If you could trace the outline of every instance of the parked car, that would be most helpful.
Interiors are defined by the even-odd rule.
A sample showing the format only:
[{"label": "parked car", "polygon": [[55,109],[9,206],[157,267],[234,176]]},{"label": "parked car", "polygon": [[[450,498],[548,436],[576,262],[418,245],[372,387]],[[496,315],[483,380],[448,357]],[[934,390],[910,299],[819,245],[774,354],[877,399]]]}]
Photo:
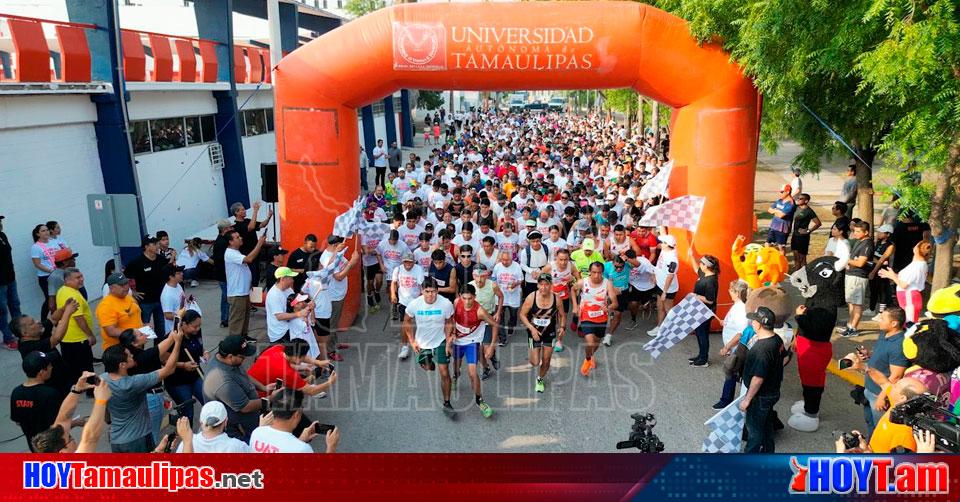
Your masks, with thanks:
[{"label": "parked car", "polygon": [[548,108],[546,103],[540,102],[538,101],[536,102],[529,103],[524,106],[525,110],[535,112],[545,112]]},{"label": "parked car", "polygon": [[556,112],[561,112],[565,110],[567,102],[565,98],[561,97],[552,97],[547,106],[549,111]]}]

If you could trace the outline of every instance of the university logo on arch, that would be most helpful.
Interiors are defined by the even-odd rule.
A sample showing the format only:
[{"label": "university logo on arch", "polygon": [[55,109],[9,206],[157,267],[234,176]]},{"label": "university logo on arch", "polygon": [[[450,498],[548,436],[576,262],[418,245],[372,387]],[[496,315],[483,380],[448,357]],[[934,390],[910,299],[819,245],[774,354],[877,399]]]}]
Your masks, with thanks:
[{"label": "university logo on arch", "polygon": [[412,23],[394,21],[393,26],[393,65],[395,70],[432,71],[447,70],[446,37],[445,25],[440,24]]}]

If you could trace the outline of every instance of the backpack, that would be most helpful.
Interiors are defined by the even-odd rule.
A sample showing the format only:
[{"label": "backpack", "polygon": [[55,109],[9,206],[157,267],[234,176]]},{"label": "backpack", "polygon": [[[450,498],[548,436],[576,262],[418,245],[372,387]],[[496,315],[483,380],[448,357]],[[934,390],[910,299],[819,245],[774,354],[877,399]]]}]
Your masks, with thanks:
[{"label": "backpack", "polygon": [[[525,261],[526,267],[530,268],[531,258],[530,246],[529,245],[524,249],[525,257]],[[549,263],[549,258],[550,254],[549,247],[545,243],[541,242],[543,250],[546,256]]]}]

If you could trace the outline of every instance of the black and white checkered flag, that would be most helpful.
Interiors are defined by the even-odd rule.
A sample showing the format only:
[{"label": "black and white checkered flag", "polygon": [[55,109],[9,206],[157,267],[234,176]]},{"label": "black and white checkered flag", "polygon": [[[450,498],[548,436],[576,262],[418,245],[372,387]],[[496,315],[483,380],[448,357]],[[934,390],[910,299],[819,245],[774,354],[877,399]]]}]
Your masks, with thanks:
[{"label": "black and white checkered flag", "polygon": [[713,317],[713,312],[691,292],[679,303],[674,306],[667,314],[663,322],[659,327],[657,337],[645,344],[643,348],[649,352],[653,358],[657,358],[660,354],[675,345],[705,321]]},{"label": "black and white checkered flag", "polygon": [[705,203],[705,197],[691,195],[687,195],[678,198],[669,200],[659,205],[649,208],[637,225],[641,226],[682,228],[695,233],[698,227]]},{"label": "black and white checkered flag", "polygon": [[361,219],[359,226],[358,233],[364,241],[371,240],[383,240],[388,236],[390,229],[390,225],[383,223]]},{"label": "black and white checkered flag", "polygon": [[738,408],[745,394],[741,394],[738,398],[734,399],[729,405],[706,421],[705,425],[707,425],[712,429],[709,435],[703,442],[701,451],[708,453],[735,453],[740,452],[742,445],[742,436],[745,423],[745,414]]},{"label": "black and white checkered flag", "polygon": [[657,174],[646,182],[639,193],[639,200],[647,200],[659,196],[668,197],[668,184],[673,165],[673,159],[662,166]]},{"label": "black and white checkered flag", "polygon": [[332,234],[345,238],[349,238],[358,230],[362,216],[362,205],[361,198],[358,198],[350,208],[345,212],[335,218]]}]

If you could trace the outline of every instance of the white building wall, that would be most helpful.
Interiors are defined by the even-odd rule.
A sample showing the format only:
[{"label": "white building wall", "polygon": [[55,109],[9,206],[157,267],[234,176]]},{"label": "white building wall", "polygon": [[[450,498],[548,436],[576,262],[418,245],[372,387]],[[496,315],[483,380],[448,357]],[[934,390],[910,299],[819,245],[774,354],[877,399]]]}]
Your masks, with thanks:
[{"label": "white building wall", "polygon": [[[136,155],[136,167],[148,232],[164,230],[170,233],[172,245],[178,249],[182,246],[183,240],[198,235],[199,231],[212,225],[219,219],[226,216],[222,170],[212,168],[206,144],[158,152]],[[216,102],[210,91],[138,91],[131,93],[132,97],[128,105],[130,121],[211,114],[217,111]]]},{"label": "white building wall", "polygon": [[172,245],[179,250],[184,240],[199,235],[196,233],[226,216],[226,202],[224,192],[222,171],[211,166],[206,144],[187,147],[137,156],[137,171],[146,219],[147,231],[153,233],[162,229],[170,233]]},{"label": "white building wall", "polygon": [[92,246],[86,196],[93,193],[105,193],[93,122],[96,118],[96,107],[87,96],[0,96],[0,186],[4,190],[0,202],[0,214],[4,215],[3,229],[12,246],[19,293],[24,313],[37,317],[40,311],[41,297],[29,251],[32,244],[31,232],[35,225],[51,220],[58,220],[63,231],[62,238],[78,254],[78,266],[84,273],[91,300],[99,297],[104,263],[112,257],[111,248]]}]

